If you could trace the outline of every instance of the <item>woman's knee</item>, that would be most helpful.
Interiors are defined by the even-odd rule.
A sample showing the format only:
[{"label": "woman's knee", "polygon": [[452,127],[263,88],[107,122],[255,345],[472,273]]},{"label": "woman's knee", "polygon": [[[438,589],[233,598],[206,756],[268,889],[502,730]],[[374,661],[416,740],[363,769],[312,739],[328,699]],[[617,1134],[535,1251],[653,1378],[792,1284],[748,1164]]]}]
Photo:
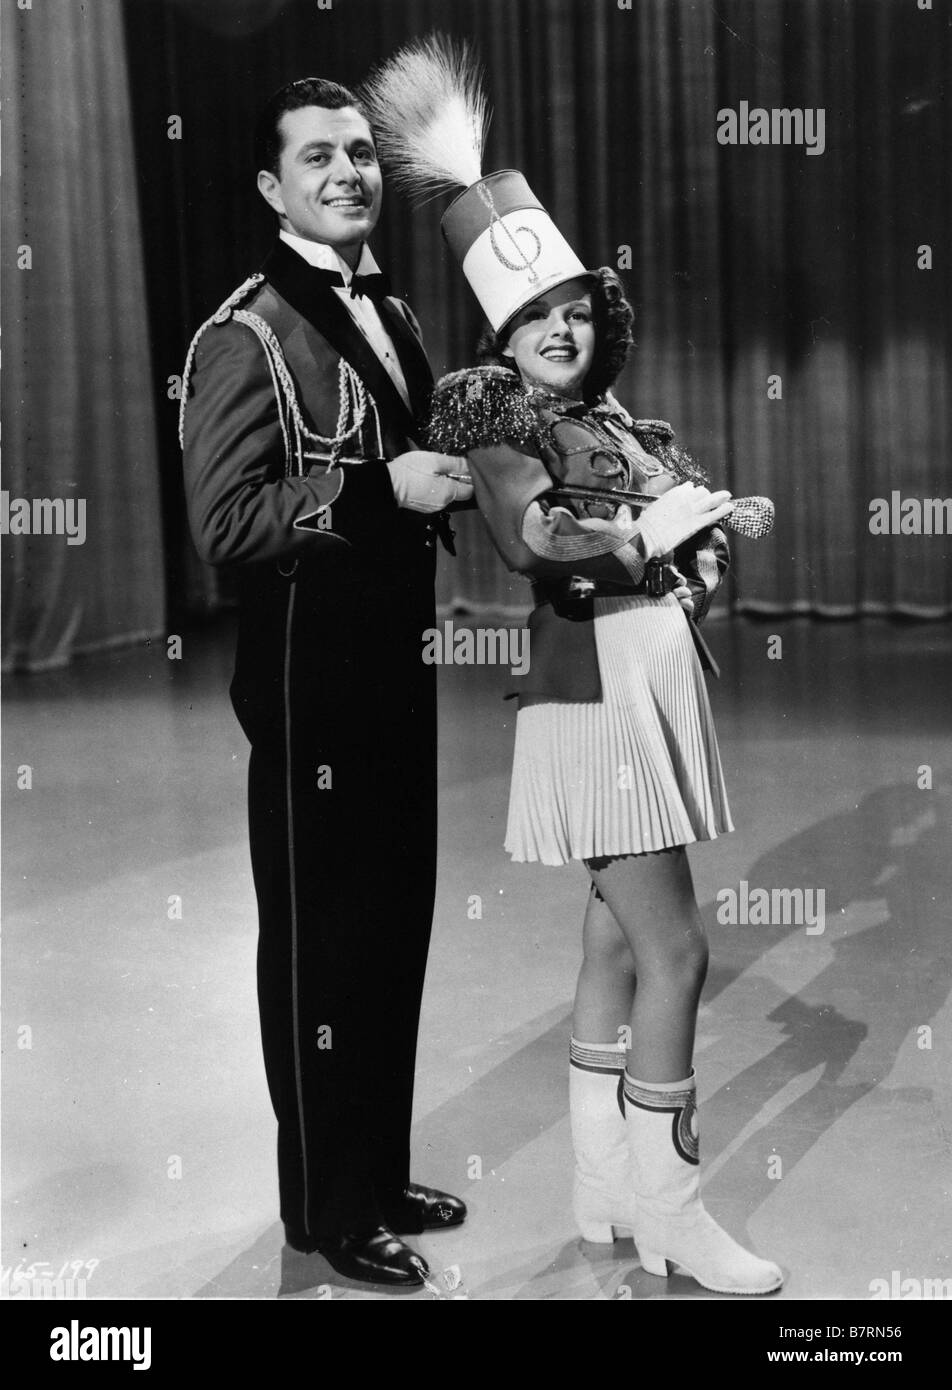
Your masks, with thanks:
[{"label": "woman's knee", "polygon": [[606,932],[586,934],[583,944],[583,967],[589,969],[631,974],[635,971],[634,960],[630,947],[621,932],[617,930],[610,934]]},{"label": "woman's knee", "polygon": [[668,986],[684,994],[698,994],[703,986],[707,974],[709,958],[709,946],[703,933],[697,931],[672,942],[669,949],[663,950],[655,961],[653,973],[663,977]]}]

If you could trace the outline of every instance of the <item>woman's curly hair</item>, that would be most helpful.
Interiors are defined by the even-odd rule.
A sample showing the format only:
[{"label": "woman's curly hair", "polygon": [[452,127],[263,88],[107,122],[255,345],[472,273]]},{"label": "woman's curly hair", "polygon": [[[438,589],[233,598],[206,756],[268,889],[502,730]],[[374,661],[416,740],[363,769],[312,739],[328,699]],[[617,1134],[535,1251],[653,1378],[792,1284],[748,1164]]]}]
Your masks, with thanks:
[{"label": "woman's curly hair", "polygon": [[[583,395],[586,402],[591,403],[601,399],[618,378],[624,366],[633,341],[631,331],[635,315],[617,273],[611,267],[603,266],[588,273],[595,277],[592,293],[593,322],[595,329],[595,351],[593,361],[583,386]],[[482,365],[495,365],[517,370],[513,359],[501,355],[509,339],[506,327],[498,334],[487,326],[480,337],[477,347],[477,360]]]}]

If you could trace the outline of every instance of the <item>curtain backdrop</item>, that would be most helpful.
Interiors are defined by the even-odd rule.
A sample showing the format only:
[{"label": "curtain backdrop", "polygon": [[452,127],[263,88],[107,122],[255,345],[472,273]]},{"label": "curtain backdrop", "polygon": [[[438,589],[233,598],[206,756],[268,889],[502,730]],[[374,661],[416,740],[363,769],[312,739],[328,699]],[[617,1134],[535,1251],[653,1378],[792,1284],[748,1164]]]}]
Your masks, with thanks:
[{"label": "curtain backdrop", "polygon": [[[943,615],[952,610],[949,537],[870,535],[869,502],[899,489],[904,497],[942,497],[949,488],[949,257],[943,249],[950,217],[948,72],[952,55],[947,17],[897,0],[639,0],[628,11],[606,0],[334,0],[329,11],[312,3],[126,0],[127,28],[151,284],[158,381],[179,368],[190,330],[259,262],[272,234],[246,150],[253,114],[263,96],[285,81],[316,70],[352,84],[403,41],[436,26],[478,42],[495,111],[485,168],[519,167],[585,261],[621,265],[637,311],[637,348],[618,391],[633,412],[668,418],[721,484],[774,496],[779,521],[773,539],[736,543],[733,580],[724,599],[744,611]],[[441,201],[414,212],[391,193],[374,247],[419,316],[437,372],[471,362],[481,318],[438,233]],[[525,606],[526,588],[497,561],[477,515],[459,521],[459,560],[441,560],[439,599],[468,605]],[[749,106],[825,109],[825,150],[820,156],[794,146],[726,146],[716,142],[717,111]],[[222,587],[183,544],[174,553],[175,587],[191,604],[215,605]],[[183,536],[173,409],[165,403],[163,438],[170,526]],[[176,145],[164,133],[169,111],[183,115],[184,139]],[[934,247],[935,269],[917,270],[917,246]],[[768,399],[769,376],[780,377],[781,399]]]},{"label": "curtain backdrop", "polygon": [[[248,152],[253,115],[264,97],[287,80],[317,71],[352,85],[403,41],[436,26],[479,44],[495,111],[485,168],[519,167],[586,262],[619,265],[637,310],[636,349],[617,392],[634,413],[667,417],[720,484],[774,496],[779,522],[771,540],[735,543],[735,569],[723,601],[740,611],[944,615],[952,611],[949,537],[869,534],[869,502],[878,497],[942,498],[949,489],[949,114],[950,28],[945,5],[923,12],[910,0],[638,0],[627,11],[614,0],[331,0],[122,0],[147,292],[148,328],[137,286],[138,243],[129,162],[122,55],[111,0],[84,5],[50,0],[31,12],[4,11],[19,37],[6,63],[8,178],[26,128],[29,231],[58,270],[55,282],[8,270],[16,237],[8,237],[4,271],[15,306],[29,292],[28,343],[51,366],[28,376],[31,410],[20,413],[34,470],[55,470],[100,501],[100,549],[17,545],[25,607],[7,584],[8,626],[44,650],[61,651],[71,621],[83,642],[151,626],[155,617],[157,521],[145,370],[150,340],[171,619],[227,601],[229,581],[198,562],[186,533],[171,377],[180,372],[191,332],[262,259],[273,235]],[[481,316],[439,237],[440,201],[415,211],[389,193],[373,248],[419,316],[437,373],[471,362]],[[524,608],[527,588],[497,561],[477,515],[459,519],[459,559],[441,559],[439,597],[444,604]],[[801,147],[718,145],[719,108],[823,108],[826,149],[813,157]],[[143,557],[134,579],[112,548],[132,536]],[[41,9],[58,17],[31,47]],[[933,247],[934,269],[917,269],[919,246]],[[768,377],[780,378],[780,399],[768,398]]]},{"label": "curtain backdrop", "polygon": [[8,0],[2,5],[3,155],[3,487],[17,516],[17,499],[48,499],[79,524],[85,503],[85,536],[76,524],[71,545],[64,534],[9,534],[2,536],[4,668],[39,669],[64,664],[71,654],[155,635],[165,627],[165,586],[156,431],[121,12],[118,0],[48,0],[24,10]]}]

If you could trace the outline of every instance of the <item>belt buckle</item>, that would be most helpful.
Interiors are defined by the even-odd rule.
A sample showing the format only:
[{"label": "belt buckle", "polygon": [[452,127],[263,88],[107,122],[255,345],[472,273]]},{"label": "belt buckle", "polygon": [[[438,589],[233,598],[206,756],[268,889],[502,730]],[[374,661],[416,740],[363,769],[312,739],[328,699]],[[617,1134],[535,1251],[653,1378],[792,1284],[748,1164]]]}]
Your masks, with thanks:
[{"label": "belt buckle", "polygon": [[645,582],[646,592],[649,597],[656,598],[664,597],[667,591],[665,585],[665,572],[661,560],[653,559],[647,562],[645,569]]}]

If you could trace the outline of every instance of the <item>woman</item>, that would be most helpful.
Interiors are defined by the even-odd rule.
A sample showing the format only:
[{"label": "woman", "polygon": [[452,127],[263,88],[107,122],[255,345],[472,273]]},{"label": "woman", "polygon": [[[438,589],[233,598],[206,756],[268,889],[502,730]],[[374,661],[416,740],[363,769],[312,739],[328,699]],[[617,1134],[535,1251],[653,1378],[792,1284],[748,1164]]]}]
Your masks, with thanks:
[{"label": "woman", "polygon": [[[709,957],[684,846],[733,829],[700,660],[707,652],[686,615],[702,618],[729,559],[717,524],[732,511],[729,492],[708,490],[698,467],[675,445],[664,421],[633,421],[609,393],[630,346],[631,310],[615,272],[605,267],[538,295],[483,344],[485,366],[443,378],[434,397],[430,447],[467,456],[478,502],[503,561],[532,579],[536,606],[530,619],[530,669],[521,681],[506,846],[515,861],[583,862],[591,881],[573,1020],[570,1095],[576,1165],[573,1209],[585,1239],[610,1242],[616,1227],[632,1229],[644,1269],[657,1275],[679,1266],[710,1290],[766,1294],[783,1282],[779,1268],[745,1251],[713,1221],[700,1202],[693,1054],[696,1017]],[[618,489],[659,497],[636,515],[609,497]],[[605,493],[604,500],[570,501],[551,492],[566,485]]]}]

